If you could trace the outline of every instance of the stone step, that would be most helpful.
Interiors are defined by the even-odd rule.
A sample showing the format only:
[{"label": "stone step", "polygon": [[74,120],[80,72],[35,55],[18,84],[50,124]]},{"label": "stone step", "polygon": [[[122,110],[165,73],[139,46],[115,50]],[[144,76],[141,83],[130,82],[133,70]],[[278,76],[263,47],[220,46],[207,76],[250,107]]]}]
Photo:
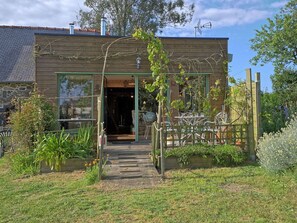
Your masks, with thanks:
[{"label": "stone step", "polygon": [[[105,154],[109,154],[108,161],[108,167],[106,173],[106,180],[118,181],[125,180],[124,182],[129,184],[130,183],[134,185],[154,185],[159,178],[159,174],[152,163],[148,155],[151,147],[148,145],[145,146],[141,145],[132,145],[124,145],[108,146],[105,150]],[[131,182],[129,180],[133,180],[133,183]],[[139,183],[136,182],[139,181]]]}]

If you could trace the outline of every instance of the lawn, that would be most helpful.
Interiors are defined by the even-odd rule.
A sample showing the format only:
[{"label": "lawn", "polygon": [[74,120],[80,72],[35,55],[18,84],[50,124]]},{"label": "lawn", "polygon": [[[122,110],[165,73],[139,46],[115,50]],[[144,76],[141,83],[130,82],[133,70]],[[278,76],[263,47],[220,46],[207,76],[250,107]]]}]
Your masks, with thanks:
[{"label": "lawn", "polygon": [[248,166],[232,168],[222,168],[175,171],[166,172],[167,180],[156,187],[148,189],[129,189],[103,188],[100,183],[91,186],[87,186],[84,179],[84,172],[62,173],[53,173],[24,178],[17,177],[11,174],[8,169],[8,162],[7,158],[1,158],[0,163],[0,222],[296,222],[297,216],[297,178],[294,174],[278,175],[270,175],[258,166]]}]

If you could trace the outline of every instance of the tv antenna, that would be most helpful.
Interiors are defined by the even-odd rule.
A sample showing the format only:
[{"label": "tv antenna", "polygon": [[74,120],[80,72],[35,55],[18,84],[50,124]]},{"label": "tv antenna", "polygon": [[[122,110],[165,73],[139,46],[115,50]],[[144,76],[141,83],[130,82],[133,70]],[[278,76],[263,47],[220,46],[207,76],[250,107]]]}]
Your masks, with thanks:
[{"label": "tv antenna", "polygon": [[197,37],[197,30],[199,34],[202,35],[202,29],[204,28],[211,29],[212,27],[212,23],[210,22],[204,23],[206,24],[201,25],[201,19],[199,19],[197,24],[198,25],[194,27],[195,31],[195,37]]}]

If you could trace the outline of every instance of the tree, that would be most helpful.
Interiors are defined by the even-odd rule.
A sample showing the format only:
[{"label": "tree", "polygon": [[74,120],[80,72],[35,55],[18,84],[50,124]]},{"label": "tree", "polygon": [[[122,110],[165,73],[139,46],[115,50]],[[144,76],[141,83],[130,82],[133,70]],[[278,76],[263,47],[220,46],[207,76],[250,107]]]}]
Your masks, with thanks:
[{"label": "tree", "polygon": [[141,28],[145,31],[150,31],[154,33],[161,31],[164,27],[177,24],[184,25],[188,22],[191,21],[194,10],[194,4],[186,6],[184,0],[107,0],[85,0],[85,6],[89,7],[91,11],[86,11],[80,10],[78,15],[79,23],[82,28],[100,28],[100,21],[102,16],[107,17],[112,23],[112,32],[114,35],[123,36],[131,35],[135,28]]},{"label": "tree", "polygon": [[282,102],[281,105],[288,109],[288,115],[290,116],[296,112],[297,112],[297,70],[284,70],[284,71],[280,73],[276,73],[271,77],[274,91],[278,96],[280,101]]},{"label": "tree", "polygon": [[285,101],[289,103],[295,103],[296,105],[297,99],[297,71],[291,70],[285,70],[281,73],[275,73],[271,78],[273,85],[273,90],[277,93],[278,93],[283,102],[284,101]]},{"label": "tree", "polygon": [[285,111],[283,105],[282,107],[282,102],[281,98],[278,93],[272,92],[261,92],[261,116],[262,128],[264,133],[276,132],[280,130],[281,128],[285,127],[286,121],[287,121]]},{"label": "tree", "polygon": [[256,30],[256,35],[251,41],[251,48],[258,54],[250,60],[255,65],[259,63],[262,65],[268,62],[272,62],[275,68],[275,71],[280,72],[285,69],[289,69],[296,70],[297,60],[297,0],[290,0],[283,9],[282,8],[279,14],[275,15],[273,19],[268,19],[268,24],[263,25],[260,30]]}]

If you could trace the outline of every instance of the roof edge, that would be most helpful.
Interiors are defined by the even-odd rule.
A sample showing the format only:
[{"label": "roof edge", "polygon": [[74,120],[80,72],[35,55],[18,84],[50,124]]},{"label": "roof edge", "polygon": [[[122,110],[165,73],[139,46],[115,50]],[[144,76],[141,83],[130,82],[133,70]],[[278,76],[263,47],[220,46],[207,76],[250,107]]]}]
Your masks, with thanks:
[{"label": "roof edge", "polygon": [[[106,38],[120,38],[125,36],[112,36],[108,35],[102,36],[100,34],[95,36],[96,35],[91,35],[75,34],[65,34],[47,33],[38,33],[38,32],[34,34],[37,35],[41,35],[58,36],[82,36],[89,37]],[[229,40],[229,37],[172,37],[174,36],[168,37],[163,37],[157,36],[158,38],[163,39],[186,39],[209,40]]]},{"label": "roof edge", "polygon": [[[37,27],[31,26],[17,26],[9,25],[11,26],[7,25],[0,25],[0,28],[6,28],[19,29],[23,29],[40,30],[51,30],[55,31],[53,30],[62,31],[69,31],[69,28],[63,28],[51,27],[47,27],[35,26]],[[86,32],[91,32],[100,33],[100,30],[92,29],[74,29],[75,31]]]}]

